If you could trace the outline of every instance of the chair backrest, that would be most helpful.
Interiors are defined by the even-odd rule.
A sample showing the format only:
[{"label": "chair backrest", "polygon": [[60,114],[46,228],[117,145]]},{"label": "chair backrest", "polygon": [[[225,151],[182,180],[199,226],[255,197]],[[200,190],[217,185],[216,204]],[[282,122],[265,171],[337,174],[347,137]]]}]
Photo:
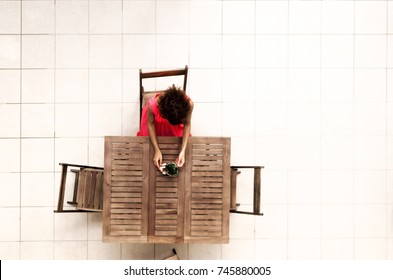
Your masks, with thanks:
[{"label": "chair backrest", "polygon": [[142,111],[143,107],[150,98],[156,94],[162,92],[166,89],[157,90],[153,91],[145,91],[143,85],[143,80],[146,79],[157,78],[173,76],[179,76],[183,75],[184,77],[183,86],[183,90],[186,91],[187,81],[188,70],[188,66],[186,65],[184,69],[166,70],[162,71],[148,72],[143,73],[141,68],[139,77],[140,81],[140,95],[139,99],[140,103],[140,121],[141,119]]}]

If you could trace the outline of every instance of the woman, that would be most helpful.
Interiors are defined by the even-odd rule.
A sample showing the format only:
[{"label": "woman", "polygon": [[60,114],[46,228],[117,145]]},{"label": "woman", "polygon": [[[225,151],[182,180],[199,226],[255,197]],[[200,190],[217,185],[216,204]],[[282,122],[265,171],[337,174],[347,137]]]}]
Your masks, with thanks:
[{"label": "woman", "polygon": [[141,126],[140,130],[137,134],[137,136],[150,136],[151,141],[154,148],[154,153],[153,162],[158,168],[162,163],[162,155],[157,142],[157,136],[171,136],[182,137],[182,143],[179,155],[176,162],[179,167],[183,166],[185,162],[185,152],[191,129],[191,117],[193,109],[193,101],[186,95],[184,91],[174,85],[166,90],[161,94],[157,94],[149,100],[142,110]]}]

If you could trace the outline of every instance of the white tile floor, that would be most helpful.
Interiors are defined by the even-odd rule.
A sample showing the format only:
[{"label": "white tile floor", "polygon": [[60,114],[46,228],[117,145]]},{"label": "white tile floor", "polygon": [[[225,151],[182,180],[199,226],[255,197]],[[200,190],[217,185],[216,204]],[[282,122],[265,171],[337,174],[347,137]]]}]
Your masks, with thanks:
[{"label": "white tile floor", "polygon": [[[230,244],[174,245],[182,259],[393,259],[393,59],[393,1],[364,1],[172,0],[124,0],[22,1],[0,0],[0,222],[0,259],[161,259],[170,255],[173,246],[158,244],[110,244],[101,242],[101,214],[54,214],[60,178],[59,161],[103,166],[103,136],[108,135],[135,135],[138,128],[138,70],[148,70],[190,67],[187,91],[195,103],[192,133],[197,136],[228,136],[232,138],[231,163],[235,165],[265,165],[262,175],[262,217],[231,215]],[[250,209],[252,202],[252,174],[244,171],[239,178],[239,201],[244,209]],[[181,81],[149,81],[147,88],[164,87]]]}]

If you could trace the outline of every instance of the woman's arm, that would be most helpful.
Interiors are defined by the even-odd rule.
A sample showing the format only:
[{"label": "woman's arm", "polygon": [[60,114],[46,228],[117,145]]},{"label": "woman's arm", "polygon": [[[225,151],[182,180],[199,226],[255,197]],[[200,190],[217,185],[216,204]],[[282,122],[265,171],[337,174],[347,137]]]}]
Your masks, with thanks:
[{"label": "woman's arm", "polygon": [[183,132],[181,149],[177,160],[177,164],[180,168],[181,167],[184,165],[185,161],[185,152],[187,145],[189,137],[191,130],[191,121],[192,113],[194,105],[192,101],[190,99],[190,110],[185,121],[184,126]]},{"label": "woman's arm", "polygon": [[148,116],[147,122],[149,134],[154,150],[153,163],[159,168],[162,163],[162,155],[160,150],[158,144],[154,123],[155,117],[152,111],[149,103],[147,104]]}]

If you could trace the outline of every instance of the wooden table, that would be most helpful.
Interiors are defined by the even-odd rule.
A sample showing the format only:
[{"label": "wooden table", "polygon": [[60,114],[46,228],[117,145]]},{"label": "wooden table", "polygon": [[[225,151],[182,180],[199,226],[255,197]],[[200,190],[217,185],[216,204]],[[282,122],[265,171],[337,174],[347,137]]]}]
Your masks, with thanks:
[{"label": "wooden table", "polygon": [[[186,164],[179,169],[178,177],[163,176],[159,170],[153,164],[152,160],[154,152],[149,137],[117,137],[107,136],[105,140],[104,193],[103,222],[103,242],[140,243],[229,243],[230,177],[230,138],[210,137],[190,137],[186,152]],[[163,157],[164,162],[174,161],[178,156],[181,145],[181,138],[173,137],[158,137],[158,141]]]}]

